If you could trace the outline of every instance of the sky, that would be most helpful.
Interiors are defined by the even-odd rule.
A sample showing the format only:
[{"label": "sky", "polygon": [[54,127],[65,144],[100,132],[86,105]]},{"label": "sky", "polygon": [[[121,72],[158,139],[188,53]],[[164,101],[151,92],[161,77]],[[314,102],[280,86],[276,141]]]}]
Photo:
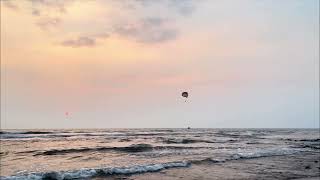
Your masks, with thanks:
[{"label": "sky", "polygon": [[[240,0],[87,0],[1,0],[1,129],[30,128],[184,128],[189,126],[196,128],[319,128],[319,0],[313,0]],[[184,91],[190,92],[187,101],[180,95]]]}]

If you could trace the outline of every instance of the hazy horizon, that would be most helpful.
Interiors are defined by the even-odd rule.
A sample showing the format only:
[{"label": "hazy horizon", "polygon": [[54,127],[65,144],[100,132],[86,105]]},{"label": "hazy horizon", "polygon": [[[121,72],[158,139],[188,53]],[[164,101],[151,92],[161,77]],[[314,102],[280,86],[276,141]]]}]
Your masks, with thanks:
[{"label": "hazy horizon", "polygon": [[[72,0],[68,1],[60,0],[53,1],[45,0],[1,0],[1,129],[64,129],[113,128],[212,128],[319,128],[319,0],[304,1],[294,0],[275,1],[259,0],[227,1],[193,0],[166,0],[162,1],[150,0],[123,1],[103,0],[88,1]],[[181,95],[182,91],[188,91],[189,95],[187,103]]]},{"label": "hazy horizon", "polygon": [[[166,127],[160,128],[152,128],[147,127],[143,128],[118,128],[114,127],[116,128],[31,128],[33,129],[27,128],[28,129],[21,128],[11,129],[13,128],[5,129],[1,128],[1,130],[37,130],[95,130],[93,129],[100,130],[106,130],[111,129],[109,130],[126,129],[187,129],[186,127],[176,128],[164,128]],[[285,129],[283,130],[290,129],[299,129],[304,130],[302,129],[308,130],[308,129],[312,130],[316,130],[320,128],[234,128],[230,127],[226,128],[191,128],[190,126],[190,129],[231,129],[238,129],[243,130],[250,129],[254,130],[261,129],[280,129],[278,130]]]}]

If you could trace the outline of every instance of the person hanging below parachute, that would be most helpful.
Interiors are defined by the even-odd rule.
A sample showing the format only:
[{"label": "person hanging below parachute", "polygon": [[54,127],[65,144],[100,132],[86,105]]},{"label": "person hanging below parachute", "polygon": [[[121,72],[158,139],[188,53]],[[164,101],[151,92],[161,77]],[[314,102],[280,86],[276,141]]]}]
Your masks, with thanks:
[{"label": "person hanging below parachute", "polygon": [[[182,92],[182,94],[181,94],[184,99],[185,97],[185,102],[187,102],[187,99],[189,95],[189,93],[185,91],[186,92]],[[190,130],[191,129],[188,125],[187,129]]]},{"label": "person hanging below parachute", "polygon": [[185,101],[186,103],[187,101],[187,97],[188,99],[189,93],[187,92],[182,92],[182,97],[186,98]]}]

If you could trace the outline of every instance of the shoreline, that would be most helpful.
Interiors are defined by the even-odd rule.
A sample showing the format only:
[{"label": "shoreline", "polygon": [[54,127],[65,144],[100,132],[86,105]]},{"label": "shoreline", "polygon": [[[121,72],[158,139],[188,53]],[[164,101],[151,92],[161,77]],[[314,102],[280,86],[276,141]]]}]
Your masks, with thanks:
[{"label": "shoreline", "polygon": [[319,179],[320,175],[320,151],[318,152],[305,152],[297,154],[255,158],[249,159],[241,159],[215,163],[209,161],[197,164],[192,164],[191,166],[185,167],[165,169],[157,172],[126,175],[118,175],[107,177],[98,177],[92,179],[96,180],[111,179],[117,180],[120,179],[137,180],[160,179],[164,180],[177,179],[183,179],[192,180],[201,179],[205,180],[218,179],[286,179],[293,179],[308,180]]}]

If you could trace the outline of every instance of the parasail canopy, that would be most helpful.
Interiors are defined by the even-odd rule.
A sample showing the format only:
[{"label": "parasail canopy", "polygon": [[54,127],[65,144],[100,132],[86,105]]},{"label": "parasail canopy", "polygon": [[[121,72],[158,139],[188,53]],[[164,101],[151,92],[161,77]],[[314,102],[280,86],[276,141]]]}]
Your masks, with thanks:
[{"label": "parasail canopy", "polygon": [[188,98],[188,92],[182,92],[182,97]]}]

